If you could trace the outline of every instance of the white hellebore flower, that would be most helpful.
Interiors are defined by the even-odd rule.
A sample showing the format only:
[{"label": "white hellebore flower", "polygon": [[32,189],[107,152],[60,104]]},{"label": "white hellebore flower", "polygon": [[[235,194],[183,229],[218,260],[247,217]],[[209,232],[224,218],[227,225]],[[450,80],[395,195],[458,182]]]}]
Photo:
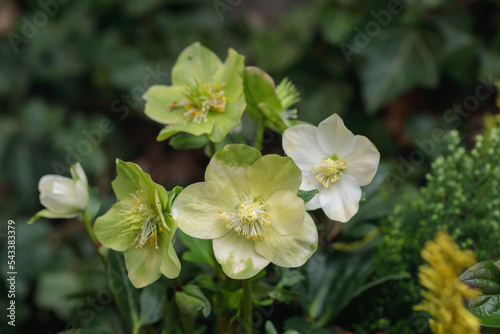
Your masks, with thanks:
[{"label": "white hellebore flower", "polygon": [[80,164],[78,163],[70,167],[72,178],[69,178],[57,175],[46,175],[41,178],[38,186],[40,193],[40,202],[47,209],[40,211],[37,215],[41,217],[50,218],[69,218],[76,217],[79,212],[84,211],[87,206],[89,199],[87,178],[85,173]]},{"label": "white hellebore flower", "polygon": [[313,210],[321,207],[330,219],[342,222],[346,222],[357,213],[361,196],[361,187],[370,183],[375,176],[380,158],[380,154],[374,145],[364,136],[355,135],[345,127],[343,122],[339,115],[335,114],[320,123],[318,127],[306,124],[297,125],[285,130],[283,137],[283,147],[286,154],[291,157],[302,172],[302,181],[300,189],[307,191],[316,189],[320,192],[306,205],[306,210]]}]

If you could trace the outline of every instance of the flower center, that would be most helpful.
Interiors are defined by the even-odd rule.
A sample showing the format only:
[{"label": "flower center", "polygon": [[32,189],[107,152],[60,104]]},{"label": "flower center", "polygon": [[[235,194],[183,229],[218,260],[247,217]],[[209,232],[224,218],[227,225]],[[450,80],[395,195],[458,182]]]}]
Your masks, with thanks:
[{"label": "flower center", "polygon": [[158,248],[157,241],[157,235],[158,231],[163,231],[160,217],[153,209],[150,201],[147,200],[145,192],[142,188],[134,194],[130,194],[132,198],[131,202],[127,201],[121,201],[122,210],[118,214],[124,217],[117,225],[124,227],[123,235],[129,234],[136,237],[135,238],[132,244],[137,244],[135,248],[141,248],[149,241],[151,246],[155,246],[156,250]]},{"label": "flower center", "polygon": [[264,234],[267,229],[267,227],[271,225],[270,217],[267,213],[269,206],[260,198],[253,198],[252,196],[245,194],[237,194],[240,200],[240,204],[235,209],[233,213],[229,213],[220,209],[221,217],[225,219],[227,229],[232,229],[240,235],[246,236],[246,238],[254,240],[258,237],[260,240],[264,240]]},{"label": "flower center", "polygon": [[326,158],[322,163],[318,165],[314,165],[312,168],[312,172],[315,174],[315,178],[320,182],[327,188],[330,188],[330,183],[334,183],[338,181],[342,175],[346,167],[345,163],[343,158],[338,159]]},{"label": "flower center", "polygon": [[226,104],[227,100],[225,96],[225,92],[221,89],[219,82],[213,88],[211,82],[204,85],[192,82],[194,83],[186,85],[186,90],[184,94],[186,99],[178,103],[176,101],[169,106],[170,109],[177,107],[183,106],[185,110],[184,114],[191,122],[199,124],[203,121],[207,122],[207,116],[209,112],[224,112],[226,108]]}]

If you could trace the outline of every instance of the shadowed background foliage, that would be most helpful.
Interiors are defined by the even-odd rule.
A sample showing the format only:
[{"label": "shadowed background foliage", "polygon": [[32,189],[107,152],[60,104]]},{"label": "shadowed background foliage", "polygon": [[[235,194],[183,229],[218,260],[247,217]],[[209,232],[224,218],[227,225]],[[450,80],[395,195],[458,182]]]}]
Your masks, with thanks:
[{"label": "shadowed background foliage", "polygon": [[[360,333],[416,331],[410,305],[419,299],[413,281],[396,276],[408,270],[402,261],[420,262],[417,247],[403,257],[384,255],[395,250],[375,246],[384,237],[376,231],[389,231],[395,223],[399,231],[415,216],[393,209],[404,198],[442,199],[417,191],[427,183],[425,176],[437,155],[450,153],[436,132],[457,128],[466,148],[474,146],[473,136],[483,131],[483,114],[497,114],[492,80],[500,76],[500,2],[459,0],[391,1],[346,0],[278,1],[219,0],[73,1],[42,0],[38,2],[0,1],[0,220],[1,264],[6,260],[5,234],[7,219],[16,220],[17,246],[17,333],[58,333],[72,323],[85,327],[111,328],[120,333],[120,322],[112,303],[96,304],[91,300],[107,283],[91,243],[85,236],[85,226],[75,220],[40,221],[29,227],[25,223],[39,208],[37,181],[45,174],[69,175],[68,166],[80,160],[92,184],[99,187],[105,211],[115,200],[110,190],[115,158],[136,162],[166,189],[202,180],[207,158],[202,149],[174,151],[166,142],[155,142],[160,126],[144,117],[142,95],[151,84],[170,84],[169,72],[180,51],[197,40],[224,58],[229,46],[246,56],[246,64],[262,67],[278,82],[288,76],[301,92],[302,100],[296,106],[300,119],[316,124],[333,113],[341,114],[349,130],[369,137],[381,152],[382,160],[375,183],[365,189],[366,200],[353,220],[344,226],[321,218],[318,222],[323,250],[313,263],[322,266],[326,279],[318,282],[312,269],[303,271],[300,285],[286,283],[300,291],[301,305],[286,305],[271,317],[278,328],[293,328],[305,333],[317,333],[298,318],[285,322],[288,310],[316,326],[332,330],[340,327]],[[280,135],[266,130],[264,153],[282,153]],[[483,234],[469,225],[454,236],[470,247],[467,238]],[[406,204],[406,212],[420,212],[422,229],[434,223],[425,210]],[[254,125],[246,120],[240,134],[249,142],[253,141]],[[331,291],[315,309],[305,307],[324,289]],[[384,289],[370,290],[367,282],[380,282]],[[410,297],[391,288],[395,287],[415,292]],[[3,309],[6,291],[2,283],[0,293]],[[399,236],[388,233],[383,245]],[[497,255],[484,250],[482,258]],[[498,215],[492,215],[492,224],[498,224]],[[377,272],[375,262],[386,266]],[[422,240],[433,238],[422,231]],[[5,269],[0,274],[5,283]],[[400,232],[405,238],[413,234]],[[456,217],[465,220],[466,213]]]}]

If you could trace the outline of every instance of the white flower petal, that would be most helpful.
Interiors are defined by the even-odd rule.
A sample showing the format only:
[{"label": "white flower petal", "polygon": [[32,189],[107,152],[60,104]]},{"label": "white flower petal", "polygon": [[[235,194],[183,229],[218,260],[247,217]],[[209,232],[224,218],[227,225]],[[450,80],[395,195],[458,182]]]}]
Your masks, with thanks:
[{"label": "white flower petal", "polygon": [[329,157],[329,154],[325,153],[320,147],[317,140],[317,128],[311,125],[305,124],[299,124],[285,130],[283,134],[283,148],[287,156],[291,157],[295,163],[301,170],[306,171],[311,170],[313,165],[320,164],[322,160]]},{"label": "white flower petal", "polygon": [[314,173],[312,171],[312,167],[308,170],[302,170],[302,182],[299,189],[307,191],[315,189],[321,189],[323,186],[316,178]]},{"label": "white flower petal", "polygon": [[55,194],[65,195],[76,199],[77,198],[77,194],[76,190],[75,183],[72,179],[66,178],[60,178],[53,183],[52,188],[52,193]]},{"label": "white flower petal", "polygon": [[219,238],[230,232],[226,227],[225,221],[221,215],[221,210],[232,213],[239,203],[237,196],[233,189],[224,185],[213,182],[200,182],[191,185],[184,189],[176,198],[172,207],[172,216],[177,222],[179,228],[187,234],[193,237],[203,239],[210,239]]},{"label": "white flower petal", "polygon": [[356,214],[359,208],[359,203],[361,196],[361,190],[357,180],[354,176],[346,174],[341,176],[340,180],[331,185],[330,188],[325,188],[320,191],[319,198],[321,206],[325,213],[330,219],[342,222],[346,222]]},{"label": "white flower petal", "polygon": [[225,273],[230,277],[236,279],[246,279],[254,276],[267,266],[270,262],[255,251],[255,246],[254,241],[238,234],[234,232],[231,232],[220,238],[213,240],[213,244],[214,254],[217,260],[221,265]]},{"label": "white flower petal", "polygon": [[305,209],[309,211],[310,210],[314,210],[320,208],[321,206],[319,198],[319,194],[316,194],[309,202],[305,204]]},{"label": "white flower petal", "polygon": [[41,194],[49,194],[53,192],[53,186],[55,182],[66,179],[66,180],[70,180],[70,179],[57,175],[44,175],[44,177],[43,175],[39,181],[38,188],[38,189]]},{"label": "white flower petal", "polygon": [[358,181],[360,186],[364,186],[370,183],[373,179],[377,170],[380,158],[380,154],[376,148],[367,137],[357,135],[356,138],[356,145],[352,154],[348,156],[344,157],[346,168],[344,173],[354,176]]},{"label": "white flower petal", "polygon": [[71,169],[72,176],[75,181],[80,181],[82,182],[84,186],[88,186],[88,183],[86,175],[83,169],[80,164],[81,163],[76,163]]},{"label": "white flower petal", "polygon": [[76,198],[71,197],[59,194],[49,194],[44,196],[40,195],[40,203],[45,207],[52,212],[56,214],[61,214],[68,215],[80,211],[79,204]]},{"label": "white flower petal", "polygon": [[265,239],[255,241],[255,247],[257,252],[276,265],[283,267],[298,267],[304,264],[317,249],[318,239],[318,234],[317,229],[310,215],[305,213],[303,222],[300,228],[290,235],[284,236],[279,235],[270,228],[265,235]]},{"label": "white flower petal", "polygon": [[354,134],[346,128],[341,118],[336,113],[320,123],[318,126],[318,131],[317,140],[322,150],[327,153],[328,157],[335,154],[340,158],[350,155],[354,150],[356,143]]},{"label": "white flower petal", "polygon": [[89,199],[88,187],[81,182],[79,181],[77,182],[76,183],[76,189],[77,199],[79,203],[79,206],[82,211],[86,209],[87,205],[88,205]]}]

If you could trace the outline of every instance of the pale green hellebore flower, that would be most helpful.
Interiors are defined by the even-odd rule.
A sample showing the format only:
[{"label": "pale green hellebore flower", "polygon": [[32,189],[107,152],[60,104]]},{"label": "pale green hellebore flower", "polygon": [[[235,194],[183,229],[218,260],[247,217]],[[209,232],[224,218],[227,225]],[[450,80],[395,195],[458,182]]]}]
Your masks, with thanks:
[{"label": "pale green hellebore flower", "polygon": [[213,248],[216,259],[221,264],[224,271],[230,278],[243,279],[254,276],[271,262],[281,267],[300,267],[316,251],[318,240],[317,229],[311,217],[305,211],[303,200],[296,195],[301,181],[301,172],[291,159],[274,155],[262,156],[257,149],[244,145],[226,145],[213,156],[206,170],[205,181],[190,185],[177,197],[172,208],[172,215],[181,230],[192,237],[203,239],[213,239]]},{"label": "pale green hellebore flower", "polygon": [[85,210],[89,201],[88,184],[86,175],[80,164],[78,162],[70,168],[72,179],[58,175],[46,175],[41,178],[38,185],[40,202],[46,209],[39,211],[30,222],[35,221],[38,217],[53,218],[71,218],[75,217],[81,212]]},{"label": "pale green hellebore flower", "polygon": [[165,140],[179,132],[186,132],[197,136],[206,134],[212,142],[218,142],[224,139],[229,131],[241,123],[241,117],[246,105],[241,74],[244,68],[244,58],[231,48],[228,52],[228,57],[224,63],[211,51],[197,42],[185,49],[179,56],[172,70],[172,85],[155,85],[149,88],[143,97],[146,101],[145,113],[149,118],[166,125],[156,139],[160,141]]},{"label": "pale green hellebore flower", "polygon": [[117,161],[117,178],[111,183],[118,200],[107,213],[96,220],[94,227],[94,231],[97,238],[103,245],[111,249],[124,252],[129,279],[136,288],[141,288],[155,282],[162,274],[169,278],[176,278],[180,271],[180,263],[172,244],[172,239],[176,229],[176,223],[169,215],[172,199],[179,190],[175,189],[169,193],[161,186],[153,182],[150,176],[137,165],[130,162]]},{"label": "pale green hellebore flower", "polygon": [[371,183],[376,173],[380,158],[380,154],[374,145],[366,137],[354,134],[345,127],[343,122],[339,115],[335,114],[320,123],[318,127],[307,124],[296,125],[286,130],[283,135],[283,148],[285,152],[297,165],[302,171],[302,182],[299,188],[306,191],[317,189],[319,192],[311,201],[306,204],[306,209],[310,210],[322,208],[329,218],[341,222],[346,222],[356,214],[359,208],[359,202],[361,198],[361,187]]}]

